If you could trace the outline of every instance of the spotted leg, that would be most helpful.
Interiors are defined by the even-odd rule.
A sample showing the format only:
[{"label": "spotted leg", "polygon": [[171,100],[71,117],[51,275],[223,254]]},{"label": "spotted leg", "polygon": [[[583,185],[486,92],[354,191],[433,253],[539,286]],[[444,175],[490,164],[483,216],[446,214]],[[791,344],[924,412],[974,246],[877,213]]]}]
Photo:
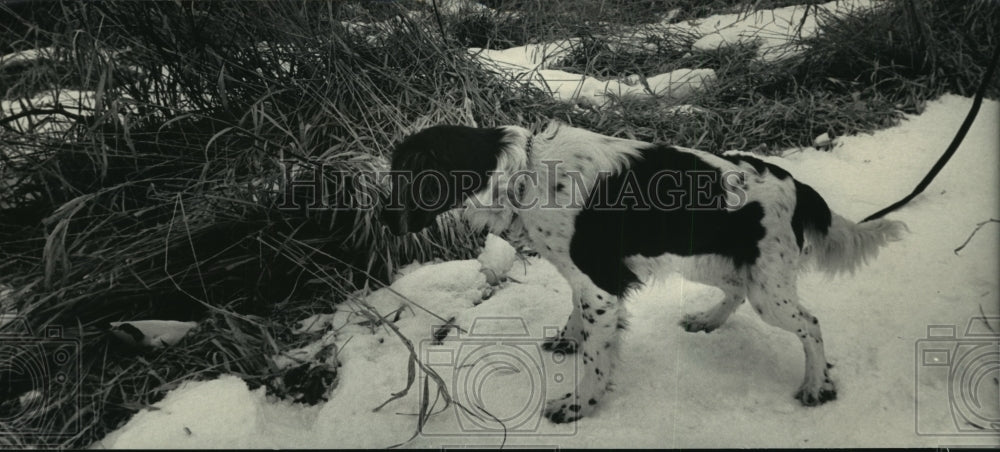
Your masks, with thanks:
[{"label": "spotted leg", "polygon": [[746,290],[744,285],[739,281],[731,279],[723,282],[711,282],[724,292],[724,296],[721,302],[706,311],[698,313],[685,315],[679,323],[687,332],[696,332],[703,331],[708,333],[720,327],[730,316],[746,299]]},{"label": "spotted leg", "polygon": [[543,413],[547,418],[556,423],[572,422],[593,412],[597,404],[608,390],[611,380],[611,376],[618,354],[620,332],[625,326],[625,311],[620,298],[602,290],[587,281],[578,288],[579,297],[578,302],[582,321],[578,351],[581,356],[583,365],[577,380],[576,392],[548,401]]},{"label": "spotted leg", "polygon": [[815,406],[835,399],[837,394],[835,384],[829,377],[828,368],[832,367],[826,361],[821,332],[818,319],[799,304],[793,275],[785,274],[777,278],[768,278],[763,275],[757,275],[749,285],[748,299],[755,310],[765,322],[796,334],[802,342],[805,354],[805,371],[804,380],[795,396],[805,406]]},{"label": "spotted leg", "polygon": [[560,352],[566,354],[572,354],[576,352],[578,346],[583,340],[583,328],[582,305],[579,291],[574,288],[573,293],[573,310],[570,315],[565,326],[561,329],[557,335],[546,339],[542,344],[542,348],[547,351]]}]

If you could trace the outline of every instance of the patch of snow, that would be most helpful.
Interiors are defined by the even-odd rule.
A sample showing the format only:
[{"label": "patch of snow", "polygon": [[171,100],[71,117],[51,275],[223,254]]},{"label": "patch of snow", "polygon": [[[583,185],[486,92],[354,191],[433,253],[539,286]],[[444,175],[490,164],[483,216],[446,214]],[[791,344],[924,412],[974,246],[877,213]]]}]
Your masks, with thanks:
[{"label": "patch of snow", "polygon": [[717,79],[713,69],[680,69],[667,73],[646,77],[648,88],[640,83],[642,76],[634,74],[619,80],[601,80],[595,77],[549,68],[562,61],[579,42],[578,38],[543,44],[533,44],[502,50],[470,48],[469,52],[485,67],[495,72],[500,76],[527,82],[550,94],[555,100],[598,107],[605,105],[613,97],[664,97],[670,99],[682,99],[704,90],[707,85]]},{"label": "patch of snow", "polygon": [[[315,360],[323,352],[336,344],[337,335],[334,330],[323,335],[320,339],[302,347],[296,349],[285,351],[277,355],[272,356],[271,360],[277,369],[285,369]],[[335,364],[336,355],[331,355],[323,359],[324,362]]]},{"label": "patch of snow", "polygon": [[282,403],[268,403],[263,387],[251,391],[240,378],[227,375],[211,381],[187,382],[149,409],[137,413],[129,422],[129,427],[113,433],[103,440],[103,446],[111,448],[280,448],[303,447],[295,434],[289,435],[290,431],[301,432],[315,417],[317,409]]},{"label": "patch of snow", "polygon": [[481,62],[488,65],[497,65],[497,68],[506,71],[512,71],[516,74],[521,72],[540,69],[547,69],[562,62],[572,49],[581,41],[575,38],[565,40],[539,44],[532,44],[500,50],[476,48],[469,48],[468,52]]},{"label": "patch of snow", "polygon": [[640,84],[630,84],[615,80],[602,80],[592,77],[559,70],[539,70],[528,74],[528,81],[549,94],[556,100],[600,107],[606,104],[613,97],[652,97],[657,96],[677,100],[685,98],[704,90],[708,84],[714,81],[716,76],[712,69],[679,69],[669,73],[661,74],[646,79],[649,88]]},{"label": "patch of snow", "polygon": [[[87,115],[95,109],[95,92],[67,89],[61,89],[36,95],[29,99],[6,100],[0,101],[0,120],[35,109],[50,109],[61,107],[71,114],[78,115]],[[28,115],[20,118],[7,125],[19,130],[26,131],[33,128],[36,133],[56,133],[66,130],[72,122],[63,115],[56,113],[45,113],[36,115]]]},{"label": "patch of snow", "polygon": [[696,51],[714,50],[721,47],[741,43],[760,42],[758,57],[765,61],[777,61],[800,53],[803,49],[790,46],[795,40],[814,36],[818,31],[817,16],[831,15],[840,18],[853,11],[872,9],[877,4],[872,0],[837,0],[821,4],[803,5],[795,5],[769,10],[754,11],[748,14],[742,13],[715,15],[698,20],[664,25],[664,29],[668,31],[690,33],[700,37],[691,47]]},{"label": "patch of snow", "polygon": [[713,83],[717,77],[713,69],[679,69],[669,73],[661,74],[646,79],[651,91],[658,96],[667,97],[673,99],[683,99],[703,90],[707,84]]},{"label": "patch of snow", "polygon": [[513,266],[516,256],[516,251],[511,245],[501,238],[493,234],[488,234],[483,251],[477,258],[486,274],[487,280],[491,285],[495,285],[499,280],[506,276]]},{"label": "patch of snow", "polygon": [[0,55],[0,70],[29,64],[41,60],[50,58],[56,52],[56,48],[52,47],[37,48]]},{"label": "patch of snow", "polygon": [[156,348],[161,348],[174,345],[187,335],[190,331],[199,325],[195,322],[188,322],[169,320],[139,320],[135,321],[110,322],[111,333],[121,340],[132,345]]},{"label": "patch of snow", "polygon": [[481,13],[491,13],[493,10],[484,5],[472,0],[421,0],[429,6],[434,7],[436,3],[439,13],[450,15]]},{"label": "patch of snow", "polygon": [[587,105],[603,105],[605,101],[604,94],[609,83],[592,77],[559,70],[540,70],[529,74],[529,81],[537,87],[548,93],[557,100],[574,103],[578,102]]},{"label": "patch of snow", "polygon": [[670,107],[665,110],[665,113],[669,114],[686,115],[709,113],[710,111],[703,108],[688,104],[683,104]]},{"label": "patch of snow", "polygon": [[814,138],[813,147],[822,150],[827,150],[836,143],[834,140],[828,133],[824,133]]},{"label": "patch of snow", "polygon": [[413,271],[425,265],[426,264],[419,262],[415,261],[411,263],[403,266],[396,270],[395,274],[393,277],[393,281],[412,272]]},{"label": "patch of snow", "polygon": [[4,284],[0,283],[0,307],[5,307],[8,302],[13,302],[14,290],[11,286]]}]

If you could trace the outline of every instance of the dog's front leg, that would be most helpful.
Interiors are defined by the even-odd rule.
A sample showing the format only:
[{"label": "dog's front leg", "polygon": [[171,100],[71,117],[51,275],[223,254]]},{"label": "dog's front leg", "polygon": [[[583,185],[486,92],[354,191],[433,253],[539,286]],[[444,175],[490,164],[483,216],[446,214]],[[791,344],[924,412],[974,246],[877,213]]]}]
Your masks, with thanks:
[{"label": "dog's front leg", "polygon": [[[618,344],[620,332],[624,325],[624,308],[619,298],[596,287],[589,283],[574,284],[574,315],[579,311],[580,327],[577,349],[581,356],[583,367],[577,378],[576,392],[566,394],[561,397],[549,400],[543,414],[555,423],[571,422],[590,414],[607,391],[611,383],[611,376],[618,354]],[[574,318],[571,314],[570,324]]]},{"label": "dog's front leg", "polygon": [[582,305],[581,301],[582,293],[577,287],[574,287],[572,295],[573,301],[573,309],[564,327],[560,329],[559,333],[555,336],[547,338],[541,347],[547,351],[558,352],[566,354],[572,354],[576,352],[579,346],[583,341],[583,329]]}]

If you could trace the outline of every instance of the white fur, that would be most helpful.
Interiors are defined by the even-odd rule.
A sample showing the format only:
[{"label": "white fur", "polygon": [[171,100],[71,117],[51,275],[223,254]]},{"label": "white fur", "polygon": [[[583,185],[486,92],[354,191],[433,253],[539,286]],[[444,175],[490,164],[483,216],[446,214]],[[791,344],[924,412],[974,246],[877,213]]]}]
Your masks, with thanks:
[{"label": "white fur", "polygon": [[811,262],[815,263],[818,268],[832,275],[847,273],[853,274],[862,264],[866,264],[877,256],[880,247],[887,242],[900,240],[906,227],[903,222],[882,219],[856,224],[834,213],[829,233],[823,238],[816,237],[815,233],[808,231],[806,235],[809,245],[805,252],[812,257]]}]

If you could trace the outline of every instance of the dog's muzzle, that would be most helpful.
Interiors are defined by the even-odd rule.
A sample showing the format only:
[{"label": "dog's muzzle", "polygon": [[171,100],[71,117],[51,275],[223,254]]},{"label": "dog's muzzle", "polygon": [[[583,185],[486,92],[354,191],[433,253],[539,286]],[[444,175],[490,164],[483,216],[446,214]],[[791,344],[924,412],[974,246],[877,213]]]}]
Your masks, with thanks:
[{"label": "dog's muzzle", "polygon": [[381,199],[379,217],[381,221],[389,230],[392,234],[397,236],[405,234],[409,231],[407,223],[407,217],[405,207],[390,204],[390,197],[382,194]]},{"label": "dog's muzzle", "polygon": [[433,224],[436,218],[440,212],[433,212],[397,204],[390,204],[387,197],[383,197],[383,200],[379,217],[393,235],[403,235],[407,233],[414,233],[419,232]]}]

